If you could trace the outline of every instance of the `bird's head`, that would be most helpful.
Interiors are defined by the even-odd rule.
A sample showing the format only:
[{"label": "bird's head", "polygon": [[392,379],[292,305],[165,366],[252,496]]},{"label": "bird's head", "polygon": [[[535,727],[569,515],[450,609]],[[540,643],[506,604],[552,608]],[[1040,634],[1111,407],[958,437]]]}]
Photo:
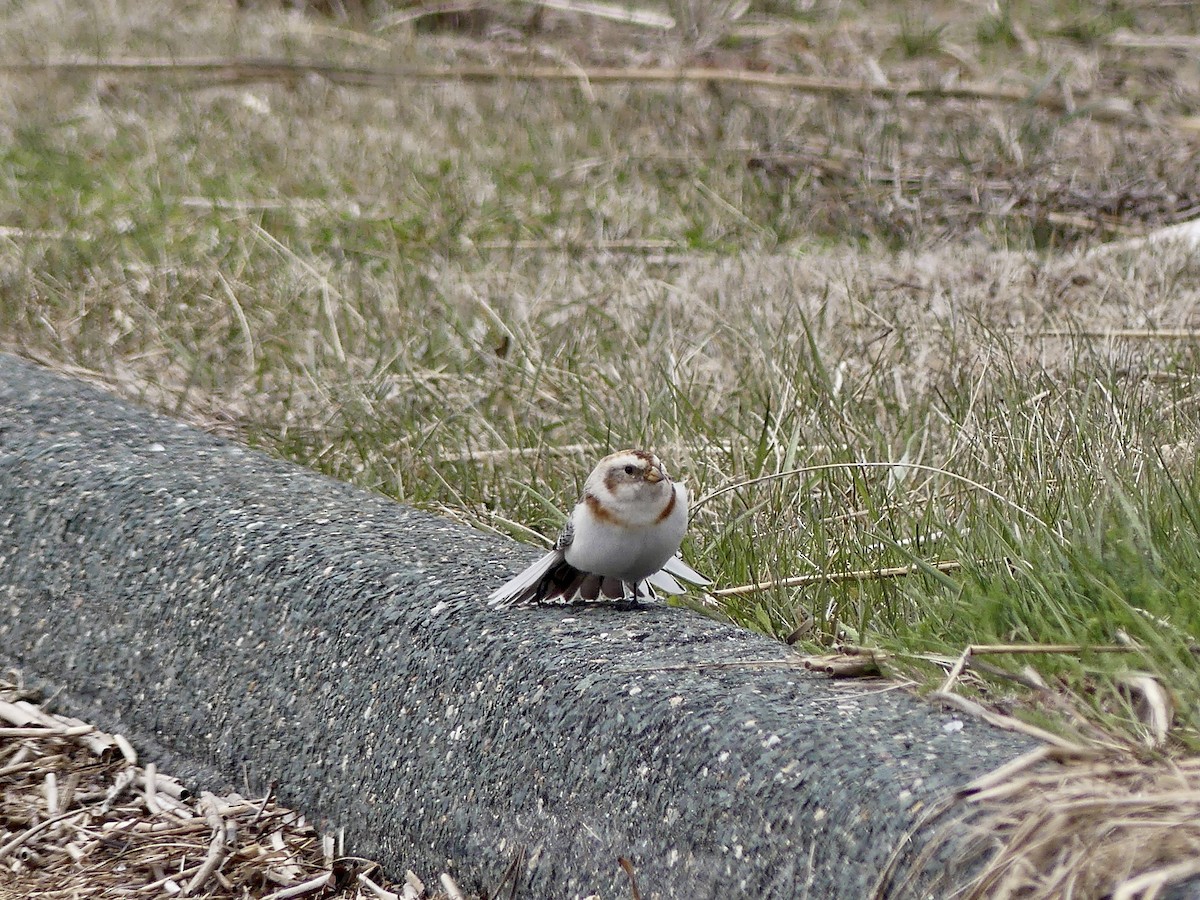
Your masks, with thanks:
[{"label": "bird's head", "polygon": [[589,502],[597,512],[603,510],[614,518],[636,524],[654,520],[673,496],[673,483],[656,454],[643,450],[630,449],[617,452],[602,459],[589,476],[585,485],[585,495],[595,499]]}]

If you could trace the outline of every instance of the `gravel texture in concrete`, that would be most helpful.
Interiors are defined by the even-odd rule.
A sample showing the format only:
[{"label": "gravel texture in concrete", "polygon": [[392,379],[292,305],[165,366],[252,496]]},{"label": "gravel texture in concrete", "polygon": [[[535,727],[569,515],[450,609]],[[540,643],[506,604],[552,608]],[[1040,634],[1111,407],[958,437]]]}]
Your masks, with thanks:
[{"label": "gravel texture in concrete", "polygon": [[535,552],[313,474],[114,399],[99,389],[0,354],[0,657],[60,689],[59,706],[123,733],[185,775],[214,774],[258,792],[274,781],[282,798],[330,829],[344,827],[349,852],[379,859],[394,872],[449,870],[463,886],[490,888],[522,849],[521,898],[630,897],[619,857],[630,860],[643,897],[867,897],[894,849],[901,847],[889,896],[939,895],[972,864],[962,845],[948,844],[914,864],[933,829],[913,824],[957,787],[1030,748],[1028,743],[878,684],[834,683],[784,663],[795,658],[777,643],[679,608],[570,607],[491,612],[482,598]]}]

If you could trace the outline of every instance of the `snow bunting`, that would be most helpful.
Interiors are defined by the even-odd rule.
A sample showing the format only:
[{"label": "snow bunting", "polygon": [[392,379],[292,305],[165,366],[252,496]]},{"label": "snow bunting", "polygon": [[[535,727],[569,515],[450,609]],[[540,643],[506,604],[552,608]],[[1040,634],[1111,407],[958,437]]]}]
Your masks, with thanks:
[{"label": "snow bunting", "polygon": [[671,594],[684,592],[675,577],[703,586],[711,583],[676,555],[688,524],[688,492],[684,485],[672,481],[658,457],[644,450],[623,450],[603,458],[585,481],[582,499],[573,509],[552,550],[493,593],[488,600],[490,607],[503,608],[530,602],[611,599],[656,599],[655,588]]}]

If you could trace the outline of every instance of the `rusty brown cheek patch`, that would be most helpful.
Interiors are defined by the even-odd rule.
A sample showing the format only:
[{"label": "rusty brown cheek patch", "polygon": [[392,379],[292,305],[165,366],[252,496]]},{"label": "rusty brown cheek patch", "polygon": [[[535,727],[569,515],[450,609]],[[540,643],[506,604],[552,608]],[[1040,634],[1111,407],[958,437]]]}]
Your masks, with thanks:
[{"label": "rusty brown cheek patch", "polygon": [[674,508],[677,502],[677,493],[672,486],[669,500],[665,507],[658,517],[656,521],[661,522],[665,521],[670,515]]},{"label": "rusty brown cheek patch", "polygon": [[594,494],[589,493],[585,495],[584,502],[596,518],[601,521],[611,523],[615,523],[616,519],[613,515]]}]

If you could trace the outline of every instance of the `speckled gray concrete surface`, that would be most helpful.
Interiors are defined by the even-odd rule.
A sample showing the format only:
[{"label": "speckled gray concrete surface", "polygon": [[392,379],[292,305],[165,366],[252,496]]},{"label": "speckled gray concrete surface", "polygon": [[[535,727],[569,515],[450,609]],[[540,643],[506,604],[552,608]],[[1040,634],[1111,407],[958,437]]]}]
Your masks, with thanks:
[{"label": "speckled gray concrete surface", "polygon": [[[874,685],[836,684],[794,668],[731,662],[785,659],[781,645],[680,609],[569,608],[490,612],[481,597],[535,552],[386,501],[116,401],[100,391],[0,354],[0,657],[61,689],[60,704],[125,734],[187,775],[206,772],[259,791],[274,780],[282,797],[330,828],[343,827],[350,851],[379,859],[393,871],[452,872],[467,887],[492,887],[519,847],[527,851],[520,897],[631,896],[617,858],[631,859],[644,897],[864,897],[888,856],[924,810],[962,784],[1029,748],[1020,740]],[[939,896],[969,863],[952,844],[895,896]],[[918,830],[901,857],[903,877],[928,835]]]}]

